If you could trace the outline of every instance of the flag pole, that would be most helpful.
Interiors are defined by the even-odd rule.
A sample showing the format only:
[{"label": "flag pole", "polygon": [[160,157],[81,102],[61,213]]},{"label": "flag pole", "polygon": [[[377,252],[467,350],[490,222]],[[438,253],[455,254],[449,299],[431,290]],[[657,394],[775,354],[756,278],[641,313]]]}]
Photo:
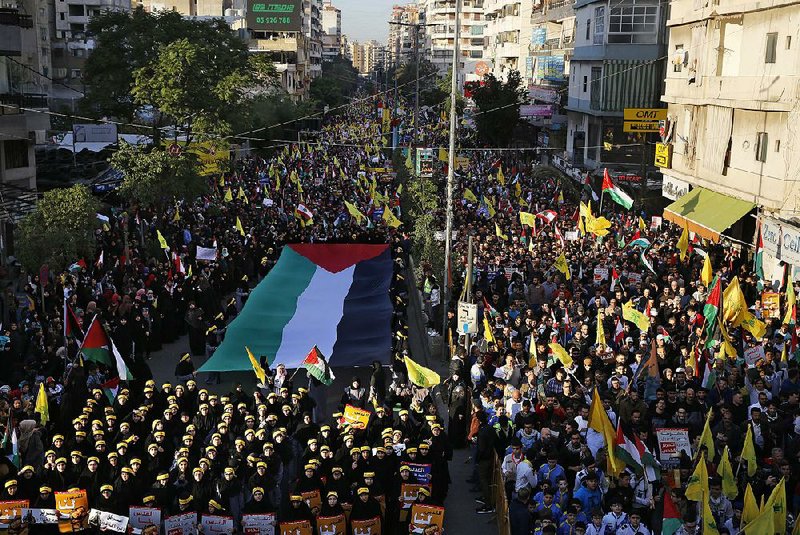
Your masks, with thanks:
[{"label": "flag pole", "polygon": [[601,195],[599,209],[598,213],[599,215],[602,214],[602,210],[604,198],[604,191],[605,190],[601,189]]}]

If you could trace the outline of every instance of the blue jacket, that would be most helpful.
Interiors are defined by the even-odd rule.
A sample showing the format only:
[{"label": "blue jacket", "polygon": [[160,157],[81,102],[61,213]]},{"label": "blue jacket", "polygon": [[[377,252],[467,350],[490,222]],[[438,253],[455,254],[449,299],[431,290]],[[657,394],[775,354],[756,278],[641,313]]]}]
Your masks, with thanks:
[{"label": "blue jacket", "polygon": [[599,488],[593,491],[588,489],[586,486],[583,486],[574,493],[574,498],[579,500],[582,504],[582,510],[589,514],[595,508],[600,508],[602,503],[602,494]]}]

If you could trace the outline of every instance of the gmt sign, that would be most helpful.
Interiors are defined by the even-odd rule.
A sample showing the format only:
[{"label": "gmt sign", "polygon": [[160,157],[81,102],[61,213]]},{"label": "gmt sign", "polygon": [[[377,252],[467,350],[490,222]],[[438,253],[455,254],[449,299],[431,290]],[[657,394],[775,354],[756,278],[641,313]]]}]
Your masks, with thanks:
[{"label": "gmt sign", "polygon": [[667,118],[667,109],[661,108],[624,108],[624,121],[623,130],[626,132],[638,132],[642,133],[659,132],[659,121],[665,121]]},{"label": "gmt sign", "polygon": [[250,30],[263,31],[300,31],[302,19],[302,0],[284,0],[280,1],[248,0],[247,5],[247,25]]}]

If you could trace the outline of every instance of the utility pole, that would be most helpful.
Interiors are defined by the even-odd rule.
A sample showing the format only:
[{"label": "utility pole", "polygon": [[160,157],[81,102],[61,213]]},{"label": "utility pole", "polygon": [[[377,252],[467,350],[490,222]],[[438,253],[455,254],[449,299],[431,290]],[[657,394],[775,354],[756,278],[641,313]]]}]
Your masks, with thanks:
[{"label": "utility pole", "polygon": [[[467,273],[466,271],[465,284],[466,288],[465,297],[467,303],[472,303],[472,291],[471,287],[472,285],[473,263],[473,237],[471,234],[468,238]],[[471,336],[468,331],[465,335],[465,349],[467,350],[467,354],[469,355]],[[469,357],[465,361],[469,361]]]},{"label": "utility pole", "polygon": [[455,143],[457,123],[457,107],[458,75],[460,58],[459,47],[460,19],[460,8],[461,0],[455,0],[455,26],[450,98],[450,121],[447,188],[446,211],[445,244],[445,258],[443,296],[443,334],[447,330],[447,316],[449,304],[450,269],[452,240],[454,173],[455,157]]},{"label": "utility pole", "polygon": [[416,156],[418,137],[419,102],[419,69],[420,65],[419,56],[419,33],[420,27],[419,24],[414,25],[414,44],[415,66],[415,101],[413,123],[413,128],[412,145],[414,148],[414,158]]}]

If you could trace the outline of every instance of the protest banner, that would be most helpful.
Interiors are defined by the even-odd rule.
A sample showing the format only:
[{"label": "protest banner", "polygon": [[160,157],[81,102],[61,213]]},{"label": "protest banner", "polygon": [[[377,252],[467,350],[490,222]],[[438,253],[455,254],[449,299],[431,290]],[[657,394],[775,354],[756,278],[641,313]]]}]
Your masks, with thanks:
[{"label": "protest banner", "polygon": [[280,535],[314,535],[312,529],[310,522],[306,520],[290,522],[280,522]]},{"label": "protest banner", "polygon": [[92,509],[89,511],[88,522],[89,525],[98,527],[100,531],[111,531],[119,533],[126,533],[129,519],[125,516],[117,515],[109,512]]},{"label": "protest banner", "polygon": [[403,461],[401,464],[409,467],[411,477],[416,483],[426,485],[431,484],[431,464],[413,463]]},{"label": "protest banner", "polygon": [[661,227],[663,220],[664,219],[660,216],[653,216],[652,215],[651,220],[650,230],[657,230]]},{"label": "protest banner", "polygon": [[322,502],[319,490],[315,488],[314,490],[305,492],[301,492],[301,496],[306,503],[312,511],[316,508],[317,509],[321,508]]},{"label": "protest banner", "polygon": [[347,533],[345,515],[341,514],[340,515],[323,517],[324,516],[317,517],[317,527],[318,535],[343,535]]},{"label": "protest banner", "polygon": [[415,533],[429,535],[441,535],[443,532],[444,516],[445,509],[443,507],[421,504],[414,504],[412,508],[409,527],[409,533]]},{"label": "protest banner", "polygon": [[761,360],[765,359],[765,351],[763,345],[760,344],[755,346],[746,348],[744,351],[744,357],[747,367],[751,368],[755,367],[757,362]]},{"label": "protest banner", "polygon": [[142,529],[152,526],[159,528],[158,532],[160,532],[161,518],[162,514],[161,509],[141,506],[129,506],[129,523],[133,528]]},{"label": "protest banner", "polygon": [[430,491],[432,486],[415,483],[401,483],[401,492],[399,498],[401,511],[400,512],[400,520],[405,522],[408,518],[408,515],[412,506],[416,501],[420,489],[426,488]]},{"label": "protest banner", "polygon": [[22,512],[22,517],[26,519],[27,522],[34,524],[58,524],[59,516],[57,509],[26,508],[25,508]]},{"label": "protest banner", "polygon": [[763,319],[781,319],[780,296],[779,292],[770,292],[764,291],[761,296],[762,309]]},{"label": "protest banner", "polygon": [[59,530],[63,534],[88,528],[88,522],[89,508],[87,494],[85,490],[80,490],[71,492],[55,492],[56,508],[60,515]]},{"label": "protest banner", "polygon": [[640,284],[642,281],[642,275],[639,273],[632,272],[628,272],[627,277],[628,281],[632,284]]},{"label": "protest banner", "polygon": [[676,468],[680,463],[680,457],[682,450],[691,457],[692,453],[687,428],[656,428],[656,435],[659,451],[659,460],[665,469]]},{"label": "protest banner", "polygon": [[276,517],[276,513],[268,513],[266,514],[246,514],[242,516],[242,524],[244,535],[275,535]]},{"label": "protest banner", "polygon": [[609,271],[607,267],[595,267],[593,273],[593,281],[595,285],[601,284],[604,280],[608,280],[609,276]]},{"label": "protest banner", "polygon": [[233,532],[234,524],[233,518],[228,516],[214,515],[203,514],[201,521],[201,529],[203,535],[208,535],[229,534]]},{"label": "protest banner", "polygon": [[216,261],[217,249],[215,248],[209,248],[197,246],[196,258],[197,260],[212,261]]},{"label": "protest banner", "polygon": [[9,500],[7,501],[0,501],[0,527],[7,528],[13,520],[22,518],[24,508],[29,508],[29,500]]},{"label": "protest banner", "polygon": [[367,520],[351,520],[352,535],[381,535],[381,518],[378,516]]},{"label": "protest banner", "polygon": [[166,535],[195,535],[197,531],[197,513],[186,513],[167,517],[164,521],[164,528]]},{"label": "protest banner", "polygon": [[370,412],[364,409],[358,408],[348,404],[345,408],[343,415],[344,422],[354,428],[359,429],[365,429],[369,421],[370,416]]}]

